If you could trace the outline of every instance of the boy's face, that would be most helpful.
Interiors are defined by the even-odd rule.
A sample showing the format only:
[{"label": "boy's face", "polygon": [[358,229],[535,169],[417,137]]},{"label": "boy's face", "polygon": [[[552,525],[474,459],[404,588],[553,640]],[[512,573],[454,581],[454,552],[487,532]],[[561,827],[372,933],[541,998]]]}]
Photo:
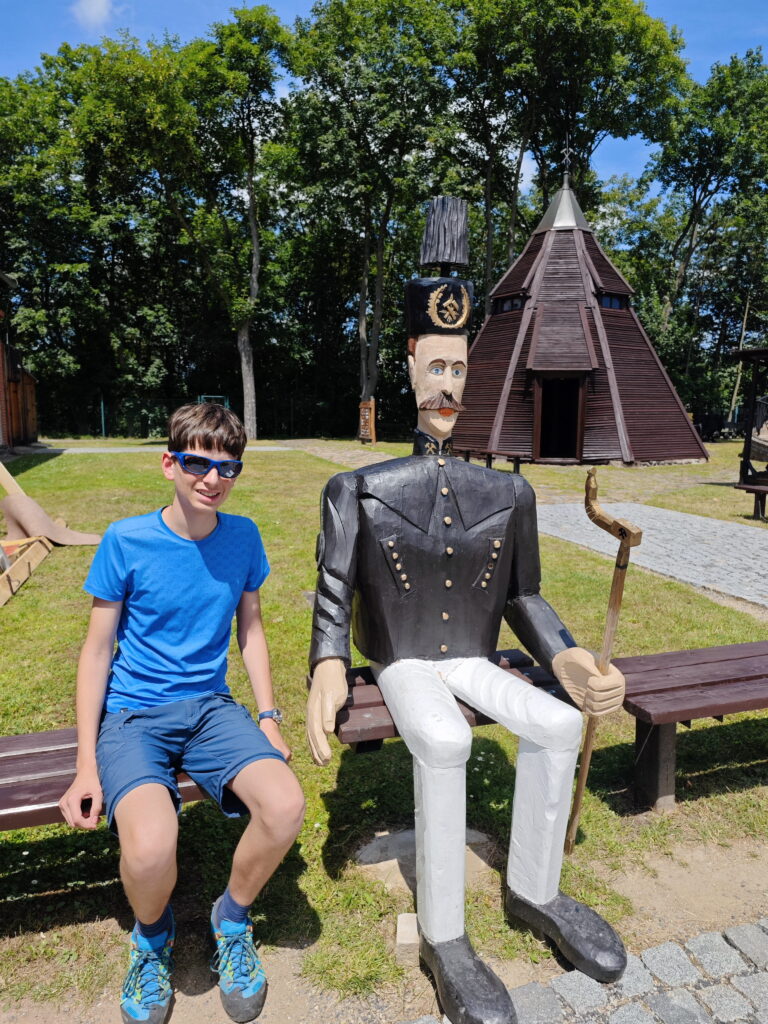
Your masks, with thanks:
[{"label": "boy's face", "polygon": [[[174,483],[176,499],[180,504],[191,511],[214,511],[222,505],[229,495],[236,479],[227,479],[220,477],[216,467],[212,467],[204,476],[199,476],[183,470],[177,458],[165,451],[162,456],[162,467],[165,478]],[[234,459],[233,454],[217,449],[205,449],[195,446],[186,448],[184,453],[199,455],[216,460]]]}]

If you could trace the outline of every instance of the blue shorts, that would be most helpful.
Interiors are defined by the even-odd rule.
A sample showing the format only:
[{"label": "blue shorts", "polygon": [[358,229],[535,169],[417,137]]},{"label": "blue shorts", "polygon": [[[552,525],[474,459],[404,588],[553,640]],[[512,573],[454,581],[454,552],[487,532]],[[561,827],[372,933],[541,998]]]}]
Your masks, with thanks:
[{"label": "blue shorts", "polygon": [[148,783],[157,783],[167,786],[178,812],[182,803],[176,779],[177,772],[184,771],[211,797],[218,802],[224,814],[232,818],[249,813],[244,804],[227,786],[247,764],[265,758],[285,759],[268,740],[245,707],[235,702],[231,695],[218,693],[137,710],[130,709],[104,714],[99,731],[96,753],[99,776],[104,795],[105,812],[109,826],[115,831],[114,812],[118,801],[136,787]]}]

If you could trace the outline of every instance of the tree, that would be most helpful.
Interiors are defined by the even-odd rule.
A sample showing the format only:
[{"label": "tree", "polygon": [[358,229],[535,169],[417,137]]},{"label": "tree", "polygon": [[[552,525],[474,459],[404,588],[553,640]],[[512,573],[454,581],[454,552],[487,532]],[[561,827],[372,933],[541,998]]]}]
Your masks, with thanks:
[{"label": "tree", "polygon": [[450,27],[443,7],[408,0],[394,7],[385,0],[320,0],[312,10],[312,19],[299,22],[292,62],[293,71],[304,83],[294,96],[294,116],[300,127],[296,134],[300,162],[306,173],[301,185],[317,197],[317,189],[331,189],[340,220],[339,227],[356,237],[355,256],[359,269],[356,319],[358,332],[361,400],[374,396],[379,378],[379,353],[387,272],[387,246],[398,208],[415,206],[429,192],[424,167],[434,146],[432,135],[447,101],[447,91],[439,73],[441,40]]}]

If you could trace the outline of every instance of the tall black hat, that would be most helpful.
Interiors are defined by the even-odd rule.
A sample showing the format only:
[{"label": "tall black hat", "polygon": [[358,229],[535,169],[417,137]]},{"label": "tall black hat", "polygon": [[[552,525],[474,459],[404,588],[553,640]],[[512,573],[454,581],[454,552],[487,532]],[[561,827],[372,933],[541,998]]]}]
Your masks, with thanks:
[{"label": "tall black hat", "polygon": [[467,229],[467,205],[465,201],[446,197],[440,197],[432,200],[428,211],[427,222],[422,242],[420,260],[422,266],[439,265],[442,276],[411,279],[405,286],[406,313],[408,337],[415,337],[426,333],[448,334],[461,334],[467,332],[472,311],[473,286],[470,281],[448,276],[452,268],[466,267],[468,260]]}]

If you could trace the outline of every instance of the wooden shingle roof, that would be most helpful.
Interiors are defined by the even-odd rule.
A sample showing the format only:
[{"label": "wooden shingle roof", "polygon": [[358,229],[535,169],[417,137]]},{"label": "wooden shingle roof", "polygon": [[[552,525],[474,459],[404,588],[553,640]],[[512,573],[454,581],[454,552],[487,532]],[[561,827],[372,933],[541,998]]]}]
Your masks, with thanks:
[{"label": "wooden shingle roof", "polygon": [[[663,367],[629,302],[633,289],[598,245],[565,176],[562,186],[519,257],[492,290],[492,309],[472,346],[463,401],[466,411],[459,417],[454,434],[454,446],[480,456],[489,453],[537,461],[546,420],[561,416],[555,404],[572,388],[572,403],[578,400],[578,424],[574,421],[571,441],[579,449],[575,460],[637,462],[706,459],[708,455]],[[552,380],[570,380],[564,391],[558,392]],[[560,422],[556,429],[568,433]]]}]

